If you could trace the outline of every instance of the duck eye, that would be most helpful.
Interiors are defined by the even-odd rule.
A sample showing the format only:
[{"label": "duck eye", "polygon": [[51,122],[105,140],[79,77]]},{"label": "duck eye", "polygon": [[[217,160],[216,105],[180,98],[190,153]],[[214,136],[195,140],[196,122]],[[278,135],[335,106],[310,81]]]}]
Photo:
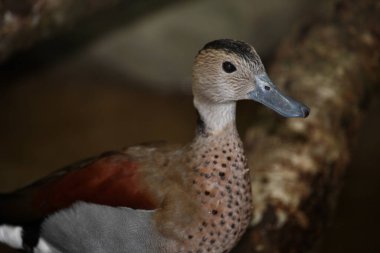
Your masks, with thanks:
[{"label": "duck eye", "polygon": [[237,70],[236,69],[236,68],[231,62],[227,61],[225,62],[223,62],[222,66],[224,71],[227,73],[231,73]]}]

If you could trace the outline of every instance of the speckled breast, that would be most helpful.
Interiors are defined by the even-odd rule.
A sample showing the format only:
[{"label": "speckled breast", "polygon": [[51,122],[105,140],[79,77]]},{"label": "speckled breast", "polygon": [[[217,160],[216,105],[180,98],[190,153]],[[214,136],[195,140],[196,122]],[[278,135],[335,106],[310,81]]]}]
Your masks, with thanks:
[{"label": "speckled breast", "polygon": [[250,221],[251,215],[251,191],[249,170],[240,139],[227,137],[214,141],[209,145],[198,148],[194,160],[200,161],[194,168],[194,177],[192,181],[194,192],[194,199],[199,201],[203,215],[203,219],[192,227],[188,228],[185,235],[187,239],[186,246],[183,251],[188,253],[213,252],[228,252],[237,242],[245,231]]}]

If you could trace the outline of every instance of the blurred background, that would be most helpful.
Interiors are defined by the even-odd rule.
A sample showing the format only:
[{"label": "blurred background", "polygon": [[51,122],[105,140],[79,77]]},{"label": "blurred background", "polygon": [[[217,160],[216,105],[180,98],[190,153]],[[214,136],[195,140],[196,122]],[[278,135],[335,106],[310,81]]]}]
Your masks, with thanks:
[{"label": "blurred background", "polygon": [[[107,15],[95,16],[88,20],[89,24],[84,24],[74,27],[54,38],[40,43],[28,50],[14,55],[0,66],[0,192],[10,191],[26,184],[56,169],[86,157],[106,151],[137,143],[155,140],[165,140],[182,143],[189,142],[193,136],[195,124],[195,113],[192,106],[191,88],[191,68],[193,59],[198,50],[207,42],[219,38],[233,38],[247,41],[254,45],[268,67],[278,44],[285,35],[291,33],[301,21],[306,21],[322,13],[324,8],[315,1],[293,0],[289,1],[273,0],[239,0],[235,1],[219,0],[183,1],[153,8],[148,12],[130,19],[123,17],[123,8],[110,9]],[[325,233],[315,252],[375,252],[380,246],[376,234],[380,222],[378,217],[380,188],[377,179],[380,175],[379,167],[380,157],[376,147],[380,145],[380,136],[377,131],[380,127],[380,96],[375,96],[371,101],[352,154],[352,161],[346,177],[346,184],[342,190],[334,219]],[[257,105],[253,103],[240,103],[238,107],[238,123],[241,135],[254,118]],[[105,25],[113,22],[108,19],[122,20],[106,30]],[[0,252],[13,252],[5,247],[0,246]]]}]

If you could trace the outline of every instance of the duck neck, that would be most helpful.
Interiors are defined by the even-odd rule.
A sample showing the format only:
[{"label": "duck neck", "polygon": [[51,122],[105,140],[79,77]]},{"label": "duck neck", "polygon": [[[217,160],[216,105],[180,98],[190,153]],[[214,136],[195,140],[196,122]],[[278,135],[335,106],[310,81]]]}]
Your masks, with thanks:
[{"label": "duck neck", "polygon": [[200,100],[201,99],[194,98],[194,105],[198,112],[197,135],[209,136],[212,135],[217,135],[224,131],[231,131],[236,132],[235,116],[236,106],[236,102],[218,103],[218,104]]}]

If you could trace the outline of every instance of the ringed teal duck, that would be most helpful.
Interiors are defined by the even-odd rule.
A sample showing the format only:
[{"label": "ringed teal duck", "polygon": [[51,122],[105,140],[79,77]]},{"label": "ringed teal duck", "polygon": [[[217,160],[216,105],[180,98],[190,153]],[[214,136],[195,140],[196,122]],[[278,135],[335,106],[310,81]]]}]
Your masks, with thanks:
[{"label": "ringed teal duck", "polygon": [[0,241],[13,247],[31,252],[81,253],[85,252],[98,253],[109,252],[172,253],[229,252],[241,237],[250,222],[251,214],[251,193],[249,169],[244,154],[243,145],[235,126],[235,107],[238,100],[250,99],[261,103],[286,117],[307,117],[310,111],[306,106],[282,94],[269,78],[258,55],[252,46],[240,41],[224,39],[210,42],[203,47],[196,56],[193,68],[193,83],[194,105],[198,113],[198,120],[195,138],[189,145],[175,146],[163,144],[134,146],[118,151],[105,153],[99,156],[82,161],[57,171],[48,176],[14,192],[0,195]]}]

